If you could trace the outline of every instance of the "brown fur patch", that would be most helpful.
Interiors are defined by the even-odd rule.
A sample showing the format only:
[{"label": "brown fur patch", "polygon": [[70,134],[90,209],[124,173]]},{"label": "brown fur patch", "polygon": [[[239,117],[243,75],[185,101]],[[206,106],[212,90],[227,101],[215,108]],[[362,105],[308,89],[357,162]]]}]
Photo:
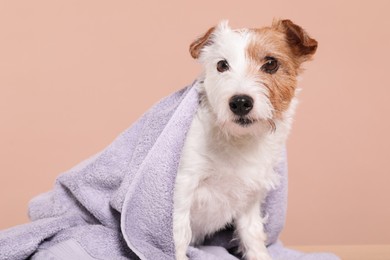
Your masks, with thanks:
[{"label": "brown fur patch", "polygon": [[[300,66],[302,62],[307,60],[315,53],[317,42],[309,37],[300,27],[287,20],[282,20],[274,23],[272,27],[267,27],[259,29],[250,29],[253,36],[247,48],[247,54],[250,60],[250,64],[248,73],[252,75],[268,88],[270,101],[274,108],[274,118],[280,118],[283,112],[287,110],[294,95],[297,83],[296,78],[300,71]],[[279,61],[279,68],[277,72],[272,75],[261,70],[261,66],[266,62],[265,58],[268,56],[273,57]]]},{"label": "brown fur patch", "polygon": [[210,37],[213,32],[214,32],[215,28],[216,27],[211,27],[205,34],[197,39],[191,44],[189,49],[191,56],[195,59],[199,58],[201,50],[205,45],[210,44],[211,44]]}]

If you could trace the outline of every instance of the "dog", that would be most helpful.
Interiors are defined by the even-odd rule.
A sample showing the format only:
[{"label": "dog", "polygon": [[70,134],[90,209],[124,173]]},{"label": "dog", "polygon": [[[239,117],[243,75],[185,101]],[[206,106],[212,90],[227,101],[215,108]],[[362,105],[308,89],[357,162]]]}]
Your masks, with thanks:
[{"label": "dog", "polygon": [[280,182],[278,174],[274,170],[281,157],[291,125],[297,102],[297,78],[302,70],[301,64],[311,59],[317,48],[317,41],[312,38],[299,26],[288,20],[274,20],[271,26],[254,29],[230,29],[227,20],[210,29],[190,45],[190,53],[193,58],[199,60],[204,69],[196,84],[200,98],[200,104],[187,135],[183,149],[175,184],[174,197],[173,230],[177,260],[188,259],[186,252],[189,245],[200,245],[207,237],[231,224],[235,229],[235,235],[239,242],[239,250],[246,260],[266,260],[271,259],[266,247],[267,237],[264,230],[266,216],[261,215],[261,205],[269,191],[276,188]]}]

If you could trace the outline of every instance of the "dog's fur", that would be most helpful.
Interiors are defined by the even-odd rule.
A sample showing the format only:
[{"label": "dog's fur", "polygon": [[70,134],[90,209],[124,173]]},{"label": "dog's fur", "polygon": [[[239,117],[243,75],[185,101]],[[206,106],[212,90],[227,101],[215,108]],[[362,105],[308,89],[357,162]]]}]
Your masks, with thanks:
[{"label": "dog's fur", "polygon": [[[291,125],[296,103],[296,93],[297,77],[301,69],[301,63],[310,59],[317,49],[317,42],[313,39],[300,27],[288,20],[273,21],[272,26],[258,29],[248,29],[232,30],[226,22],[221,22],[218,26],[211,28],[201,37],[193,42],[190,47],[192,58],[199,59],[204,67],[204,72],[196,84],[201,96],[200,106],[189,130],[182,154],[175,186],[173,226],[177,260],[187,259],[186,252],[188,245],[199,245],[208,236],[230,224],[234,225],[237,238],[240,242],[240,250],[247,260],[262,260],[271,259],[265,246],[266,236],[263,227],[266,218],[260,214],[260,208],[268,191],[278,186],[280,177],[273,171],[280,158]],[[253,107],[247,115],[235,115],[229,107],[229,101],[234,95],[249,95],[253,100]],[[277,61],[277,71],[267,70],[266,64],[271,58]],[[225,71],[219,71],[217,63],[225,59],[228,65]]]}]

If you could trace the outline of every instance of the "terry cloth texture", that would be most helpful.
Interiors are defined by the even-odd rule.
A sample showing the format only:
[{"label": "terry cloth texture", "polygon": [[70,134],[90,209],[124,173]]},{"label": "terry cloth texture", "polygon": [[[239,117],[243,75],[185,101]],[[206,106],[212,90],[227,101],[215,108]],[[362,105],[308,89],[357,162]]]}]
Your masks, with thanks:
[{"label": "terry cloth texture", "polygon": [[[106,149],[59,176],[56,181],[54,189],[33,199],[29,206],[29,215],[32,222],[5,230],[0,233],[0,260],[25,259],[29,257],[33,259],[65,259],[71,255],[78,259],[87,259],[87,255],[94,259],[129,259],[170,260],[175,259],[175,252],[172,223],[174,185],[182,148],[188,130],[199,103],[197,88],[195,84],[179,91],[160,101],[118,137]],[[330,254],[304,254],[284,248],[278,241],[278,237],[283,227],[285,219],[287,195],[287,168],[285,157],[277,168],[282,180],[281,185],[269,193],[263,206],[264,214],[268,214],[268,221],[265,227],[268,237],[268,249],[274,259],[293,260],[331,260],[339,258]],[[191,260],[229,260],[238,258],[228,252],[233,252],[237,242],[231,242],[233,230],[226,229],[207,240],[202,247],[189,247],[188,254]]]}]

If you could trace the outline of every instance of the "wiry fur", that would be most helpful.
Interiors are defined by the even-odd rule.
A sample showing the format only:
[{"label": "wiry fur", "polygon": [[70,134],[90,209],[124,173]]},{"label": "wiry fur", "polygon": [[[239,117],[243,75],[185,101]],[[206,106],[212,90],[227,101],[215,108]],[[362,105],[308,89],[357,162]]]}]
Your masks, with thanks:
[{"label": "wiry fur", "polygon": [[[308,59],[316,50],[298,55],[300,37],[314,41],[299,27],[294,24],[294,32],[298,31],[297,38],[287,29],[292,23],[287,20],[275,22],[273,26],[260,29],[251,29],[231,30],[226,21],[208,30],[204,36],[196,40],[190,47],[191,55],[202,63],[204,71],[197,84],[201,97],[200,106],[189,130],[183,150],[175,186],[174,203],[174,234],[177,260],[187,259],[186,251],[189,244],[196,245],[202,243],[205,237],[212,234],[230,224],[234,225],[237,237],[240,241],[240,249],[246,258],[252,260],[263,260],[270,259],[265,246],[266,235],[263,229],[264,217],[260,213],[260,207],[268,191],[275,188],[279,183],[279,177],[273,170],[279,159],[291,126],[292,118],[296,105],[295,88],[300,62]],[[253,98],[253,108],[245,118],[247,124],[243,125],[238,123],[239,116],[233,114],[229,107],[229,99],[236,94],[244,94]],[[274,56],[278,59],[280,66],[277,72],[273,74],[265,73],[261,68],[266,56]],[[222,73],[216,70],[217,61],[226,59],[229,64],[229,70]],[[291,46],[291,38],[295,45]]]}]

